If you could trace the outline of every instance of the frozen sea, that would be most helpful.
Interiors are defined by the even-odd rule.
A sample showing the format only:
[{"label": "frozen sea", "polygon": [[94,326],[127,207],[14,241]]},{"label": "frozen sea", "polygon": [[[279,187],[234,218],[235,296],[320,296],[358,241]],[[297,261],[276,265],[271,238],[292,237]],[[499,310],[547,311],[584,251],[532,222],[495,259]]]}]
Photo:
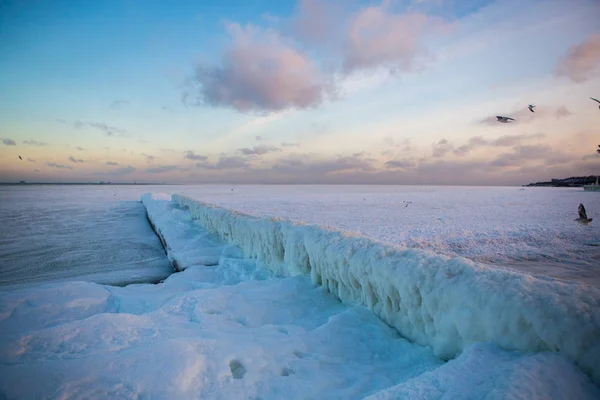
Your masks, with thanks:
[{"label": "frozen sea", "polygon": [[[600,292],[597,288],[600,238],[597,225],[576,225],[577,205],[583,201],[591,218],[600,210],[600,195],[576,189],[355,186],[205,186],[0,186],[0,398],[37,399],[143,398],[180,399],[593,399],[600,398]],[[323,260],[307,260],[330,270],[321,270],[323,280],[341,272],[340,280],[318,281],[310,274],[281,274],[267,261],[279,251],[268,246],[280,239],[268,232],[277,217],[346,230],[339,238],[310,227],[281,231],[306,248],[310,256],[322,248]],[[244,234],[248,221],[242,214],[215,209],[217,232],[207,230],[191,212],[166,199],[173,193],[258,216],[256,231]],[[169,246],[169,255],[184,271],[175,274],[146,218],[146,208],[139,201],[144,193],[160,193],[144,203],[154,223]],[[362,255],[360,236],[403,249],[416,248],[418,252],[396,253],[369,243],[370,251]],[[368,294],[358,301],[339,301],[352,295],[342,290],[344,280]],[[540,276],[494,272],[507,267],[528,271]],[[404,270],[386,257],[401,257],[412,266]],[[490,268],[443,256],[462,256],[487,264]],[[302,248],[285,247],[287,257],[302,256]],[[240,231],[242,246],[230,243]]]},{"label": "frozen sea", "polygon": [[139,200],[144,190],[134,186],[27,185],[23,186],[0,186],[0,285],[56,280],[83,280],[116,285],[140,282],[157,282],[171,274],[172,270],[159,241],[146,219],[146,212]]}]

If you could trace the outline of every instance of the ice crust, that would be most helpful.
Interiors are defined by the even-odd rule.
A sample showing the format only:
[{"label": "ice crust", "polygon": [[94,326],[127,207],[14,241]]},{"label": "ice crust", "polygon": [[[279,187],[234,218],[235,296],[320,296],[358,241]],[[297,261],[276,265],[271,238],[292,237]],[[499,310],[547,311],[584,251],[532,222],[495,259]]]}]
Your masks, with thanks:
[{"label": "ice crust", "polygon": [[[278,276],[310,275],[313,283],[321,285],[346,304],[360,304],[369,308],[382,320],[398,330],[401,335],[417,344],[430,346],[436,356],[446,360],[455,358],[466,348],[478,342],[493,342],[504,349],[526,352],[554,351],[564,355],[590,375],[596,384],[600,384],[600,290],[587,285],[534,276],[514,271],[493,268],[458,257],[449,257],[418,249],[404,249],[370,240],[355,234],[278,219],[257,217],[197,201],[185,196],[173,195],[171,200],[178,206],[189,210],[191,217],[209,231],[217,234],[222,239],[241,248],[246,257],[257,259]],[[152,201],[148,195],[141,200],[147,205]]]}]

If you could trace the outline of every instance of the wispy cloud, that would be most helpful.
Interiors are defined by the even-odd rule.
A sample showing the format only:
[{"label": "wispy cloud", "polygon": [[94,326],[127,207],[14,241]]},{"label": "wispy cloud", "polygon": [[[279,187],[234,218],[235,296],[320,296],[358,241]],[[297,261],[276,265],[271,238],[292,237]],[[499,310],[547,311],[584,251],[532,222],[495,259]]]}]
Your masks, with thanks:
[{"label": "wispy cloud", "polygon": [[104,164],[111,166],[115,166],[119,165],[119,163],[111,161],[108,161]]},{"label": "wispy cloud", "polygon": [[394,160],[390,160],[385,163],[386,167],[392,169],[406,169],[414,167],[416,165],[413,161],[400,159],[396,159]]},{"label": "wispy cloud", "polygon": [[47,145],[47,143],[33,140],[26,140],[22,143],[31,146],[42,147]]},{"label": "wispy cloud", "polygon": [[535,134],[505,135],[495,139],[487,139],[481,136],[476,136],[472,137],[464,144],[456,147],[446,139],[442,139],[437,143],[433,145],[433,157],[438,158],[442,157],[449,153],[452,153],[458,156],[463,156],[478,148],[489,147],[510,147],[519,145],[526,141],[534,139],[540,139],[546,136],[540,132]]},{"label": "wispy cloud", "polygon": [[45,164],[49,167],[60,169],[73,169],[73,167],[68,165],[63,165],[52,162],[48,162]]},{"label": "wispy cloud", "polygon": [[69,156],[68,160],[74,163],[84,163],[84,160],[80,159],[76,159],[72,156]]},{"label": "wispy cloud", "polygon": [[301,173],[305,175],[313,175],[328,174],[355,171],[374,171],[375,169],[372,159],[364,158],[363,154],[357,153],[350,156],[338,156],[328,159],[313,159],[308,156],[299,157],[295,156],[279,159],[276,164],[272,167],[272,170],[285,173]]},{"label": "wispy cloud", "polygon": [[255,146],[251,148],[242,148],[238,150],[241,153],[245,155],[263,155],[268,153],[277,152],[281,152],[281,149],[273,146],[263,145],[258,145],[260,146]]},{"label": "wispy cloud", "polygon": [[34,163],[36,163],[36,160],[29,158],[27,158],[27,161]]},{"label": "wispy cloud", "polygon": [[281,145],[283,147],[298,147],[301,146],[297,143],[286,142],[282,142]]},{"label": "wispy cloud", "polygon": [[187,159],[191,160],[204,161],[208,159],[208,157],[203,155],[196,154],[192,151],[189,151],[189,150],[185,152],[184,158]]},{"label": "wispy cloud", "polygon": [[146,169],[145,172],[153,174],[158,174],[173,171],[178,170],[181,168],[175,165],[161,165],[159,166],[152,167]]},{"label": "wispy cloud", "polygon": [[449,152],[452,151],[453,147],[448,141],[447,139],[441,139],[440,141],[432,145],[433,149],[432,157],[437,158],[442,157]]},{"label": "wispy cloud", "polygon": [[153,162],[156,158],[155,156],[144,153],[139,154],[143,156],[149,161],[147,162]]},{"label": "wispy cloud", "polygon": [[79,146],[76,146],[76,150],[80,151],[84,151],[85,149]]},{"label": "wispy cloud", "polygon": [[74,127],[80,129],[85,127],[89,127],[98,130],[102,132],[107,136],[118,136],[125,137],[129,136],[128,130],[108,125],[107,124],[99,122],[76,121],[71,124],[66,121],[61,119],[57,119],[57,121]]},{"label": "wispy cloud", "polygon": [[16,142],[13,140],[7,138],[3,138],[5,139],[2,139],[2,143],[8,146],[16,146]]},{"label": "wispy cloud", "polygon": [[545,165],[552,165],[561,164],[573,161],[574,157],[565,153],[553,149],[547,145],[534,145],[528,146],[524,145],[514,146],[512,153],[506,153],[491,161],[490,165],[500,167],[519,167],[526,163],[531,161],[542,160]]},{"label": "wispy cloud", "polygon": [[218,162],[214,163],[204,162],[200,162],[196,164],[196,167],[204,169],[219,170],[228,170],[246,168],[250,167],[249,163],[244,157],[238,156],[221,156]]},{"label": "wispy cloud", "polygon": [[137,169],[130,165],[128,165],[128,166],[116,169],[116,170],[110,172],[111,175],[120,176],[122,176],[130,174],[136,171],[136,170]]},{"label": "wispy cloud", "polygon": [[600,33],[596,33],[590,35],[585,41],[577,45],[571,47],[566,55],[561,59],[556,68],[556,74],[559,76],[564,76],[569,78],[575,82],[581,83],[589,79],[597,71],[600,64]]}]

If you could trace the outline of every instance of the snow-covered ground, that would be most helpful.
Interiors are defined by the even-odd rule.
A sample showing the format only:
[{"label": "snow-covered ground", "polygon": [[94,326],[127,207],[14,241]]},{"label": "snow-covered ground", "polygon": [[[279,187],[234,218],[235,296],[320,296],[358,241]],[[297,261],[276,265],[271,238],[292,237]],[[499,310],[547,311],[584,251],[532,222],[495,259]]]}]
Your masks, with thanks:
[{"label": "snow-covered ground", "polygon": [[0,285],[20,283],[25,284],[54,280],[83,280],[107,284],[118,284],[149,282],[156,282],[169,276],[172,271],[159,241],[147,222],[145,209],[139,200],[144,187],[87,186],[0,186]]},{"label": "snow-covered ground", "polygon": [[[14,290],[6,286],[0,293],[0,398],[111,398],[310,399],[320,398],[345,399],[366,398],[379,399],[485,399],[591,399],[600,397],[600,389],[563,353],[507,351],[490,342],[467,344],[459,356],[447,363],[436,357],[432,348],[405,341],[395,330],[382,322],[368,307],[341,303],[323,287],[314,284],[309,274],[277,278],[264,258],[252,259],[239,248],[224,241],[191,218],[191,214],[166,201],[145,201],[169,248],[169,256],[185,270],[156,285],[142,284],[118,287],[81,282],[48,283],[37,287]],[[573,293],[573,300],[584,299],[575,317],[596,324],[599,313],[595,289],[587,287]],[[566,331],[570,323],[535,321],[544,332],[555,330],[550,340],[585,334],[586,326],[579,327],[581,332]],[[570,310],[561,293],[549,295],[554,307]],[[588,332],[586,343],[596,343],[598,330]],[[465,307],[461,319],[467,320],[471,311]],[[532,293],[524,292],[520,295],[525,299]],[[567,345],[577,347],[577,343],[567,341]]]},{"label": "snow-covered ground", "polygon": [[[405,247],[428,249],[440,254],[463,256],[476,261],[499,266],[514,268],[527,272],[586,282],[600,287],[600,194],[576,188],[460,187],[392,186],[348,186],[306,185],[286,186],[278,185],[252,186],[201,185],[180,187],[172,192],[186,195],[198,200],[259,216],[276,217],[326,226],[357,233],[376,240]],[[584,204],[590,217],[596,219],[588,227],[575,223],[579,202]]]}]

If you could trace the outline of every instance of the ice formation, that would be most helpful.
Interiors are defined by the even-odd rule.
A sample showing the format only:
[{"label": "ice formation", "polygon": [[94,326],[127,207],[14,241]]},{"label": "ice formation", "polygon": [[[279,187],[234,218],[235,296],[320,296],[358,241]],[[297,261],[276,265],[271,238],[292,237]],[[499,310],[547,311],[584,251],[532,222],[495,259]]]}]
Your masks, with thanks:
[{"label": "ice formation", "polygon": [[[397,248],[344,232],[277,219],[256,217],[193,200],[185,196],[173,195],[172,201],[179,206],[188,209],[192,218],[227,242],[239,246],[247,257],[255,258],[279,276],[310,274],[313,282],[322,285],[346,304],[363,304],[409,340],[432,348],[436,356],[445,359],[455,358],[466,348],[478,342],[491,341],[505,349],[529,352],[552,351],[562,354],[580,366],[596,383],[600,383],[600,290],[590,286],[548,278],[543,278],[501,269],[496,269],[458,257],[453,258],[422,250]],[[151,196],[143,196],[144,205],[151,203]]]}]

